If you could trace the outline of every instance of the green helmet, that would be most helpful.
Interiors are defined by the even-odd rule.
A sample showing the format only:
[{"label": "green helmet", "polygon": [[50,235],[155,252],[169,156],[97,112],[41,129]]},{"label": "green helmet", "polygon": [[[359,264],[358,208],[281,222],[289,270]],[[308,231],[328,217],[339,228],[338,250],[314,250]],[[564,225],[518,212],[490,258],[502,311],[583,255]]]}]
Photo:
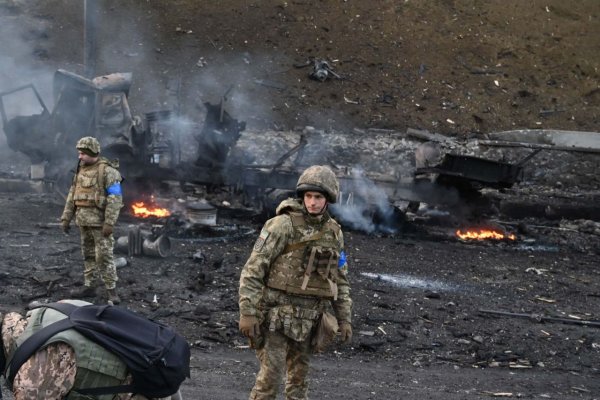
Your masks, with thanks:
[{"label": "green helmet", "polygon": [[329,168],[325,166],[316,165],[308,168],[302,173],[298,180],[296,187],[297,195],[301,197],[308,191],[322,192],[330,203],[336,203],[339,192],[339,183],[333,171]]},{"label": "green helmet", "polygon": [[100,144],[95,137],[88,136],[83,138],[79,139],[76,145],[76,149],[85,153],[91,156],[97,156],[100,152]]}]

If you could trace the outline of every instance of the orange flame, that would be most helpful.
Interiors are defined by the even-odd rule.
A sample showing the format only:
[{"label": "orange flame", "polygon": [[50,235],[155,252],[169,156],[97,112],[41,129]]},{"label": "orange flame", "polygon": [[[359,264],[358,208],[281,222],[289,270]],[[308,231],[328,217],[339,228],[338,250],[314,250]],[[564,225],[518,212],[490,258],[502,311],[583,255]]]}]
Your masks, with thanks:
[{"label": "orange flame", "polygon": [[506,239],[511,240],[516,240],[516,236],[513,234],[506,234],[498,230],[490,229],[472,229],[464,231],[460,230],[456,230],[456,234],[460,239],[467,240],[485,240],[489,239],[496,240],[502,240]]},{"label": "orange flame", "polygon": [[148,206],[143,202],[137,202],[132,205],[132,210],[135,216],[141,217],[143,218],[147,218],[151,216],[156,217],[165,217],[171,215],[170,211],[167,209],[154,206]]}]

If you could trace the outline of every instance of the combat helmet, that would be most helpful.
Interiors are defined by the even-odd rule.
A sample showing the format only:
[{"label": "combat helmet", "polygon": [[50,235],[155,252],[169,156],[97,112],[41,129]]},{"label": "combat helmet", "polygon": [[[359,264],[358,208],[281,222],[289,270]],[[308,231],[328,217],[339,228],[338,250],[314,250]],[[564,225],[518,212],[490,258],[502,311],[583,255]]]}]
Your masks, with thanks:
[{"label": "combat helmet", "polygon": [[329,203],[336,203],[339,192],[339,183],[333,171],[329,168],[325,166],[316,165],[308,168],[302,173],[298,180],[296,187],[296,194],[301,197],[308,191],[316,191],[324,194]]},{"label": "combat helmet", "polygon": [[101,150],[99,141],[95,137],[87,136],[79,139],[76,145],[76,149],[85,153],[93,157],[98,156]]}]

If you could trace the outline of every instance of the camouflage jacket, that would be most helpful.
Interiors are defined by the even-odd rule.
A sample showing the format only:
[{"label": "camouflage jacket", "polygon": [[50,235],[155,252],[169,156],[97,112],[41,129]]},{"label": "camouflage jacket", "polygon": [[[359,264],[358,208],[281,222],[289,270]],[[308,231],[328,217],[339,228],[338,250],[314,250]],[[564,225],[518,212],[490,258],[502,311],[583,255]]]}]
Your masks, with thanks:
[{"label": "camouflage jacket", "polygon": [[[120,183],[122,179],[119,172],[110,161],[102,157],[93,165],[80,165],[72,183],[61,218],[61,220],[70,222],[74,215],[78,226],[101,226],[105,224],[114,226],[118,218],[120,210],[123,205]],[[103,177],[99,176],[103,170]]]},{"label": "camouflage jacket", "polygon": [[[307,225],[303,226],[302,237],[307,238],[314,237],[329,221],[337,224],[327,213],[320,219],[306,214],[301,200],[295,199],[287,199],[278,206],[275,217],[266,222],[254,246],[253,250],[242,271],[240,279],[239,296],[240,314],[245,315],[257,315],[269,276],[276,262],[281,262],[285,250],[294,237],[294,227],[290,213],[302,212]],[[347,264],[342,257],[337,274],[337,298],[332,300],[333,308],[339,321],[351,322],[352,301],[350,295],[350,289],[347,277]],[[344,248],[343,235],[340,230],[337,239],[337,251],[341,252]],[[299,271],[300,275],[305,271]]]}]

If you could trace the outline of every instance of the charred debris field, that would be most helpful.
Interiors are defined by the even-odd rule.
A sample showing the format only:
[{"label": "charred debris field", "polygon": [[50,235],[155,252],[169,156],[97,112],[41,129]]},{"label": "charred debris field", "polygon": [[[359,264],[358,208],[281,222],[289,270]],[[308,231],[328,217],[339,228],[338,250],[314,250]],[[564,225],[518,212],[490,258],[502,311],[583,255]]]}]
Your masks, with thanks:
[{"label": "charred debris field", "polygon": [[[91,48],[84,48],[84,2],[0,0],[0,90],[4,111],[0,145],[0,312],[25,310],[29,304],[66,298],[83,283],[79,233],[62,234],[58,221],[76,158],[72,145],[83,133],[98,137],[108,156],[120,158],[127,204],[115,228],[119,292],[126,307],[176,327],[193,345],[193,378],[182,386],[186,399],[246,399],[257,371],[256,359],[237,329],[239,275],[261,226],[278,202],[293,189],[299,170],[311,164],[331,164],[342,183],[341,207],[331,210],[343,224],[354,305],[354,338],[350,347],[336,346],[315,358],[310,397],[328,399],[472,399],[491,398],[600,399],[600,319],[600,163],[598,46],[600,3],[594,0],[500,1],[285,1],[153,2],[134,0],[92,2],[97,24],[94,71],[90,72]],[[34,91],[28,100],[8,101],[18,88]],[[143,207],[170,213],[144,216]],[[101,290],[89,301],[105,301]]]},{"label": "charred debris field", "polygon": [[[548,225],[526,235],[517,231],[517,240],[471,241],[458,239],[452,230],[416,221],[404,234],[369,234],[347,230],[346,239],[354,303],[354,338],[351,348],[337,347],[315,361],[341,386],[352,373],[349,366],[359,363],[369,377],[355,377],[355,383],[365,379],[393,398],[402,393],[427,393],[434,398],[478,398],[512,392],[510,397],[591,398],[599,391],[597,363],[600,355],[600,323],[597,311],[600,300],[598,252],[578,250],[585,241],[597,250],[598,237]],[[171,240],[168,257],[115,255],[128,261],[119,268],[119,288],[125,306],[173,326],[193,343],[197,378],[188,385],[189,394],[199,393],[200,385],[210,392],[221,386],[218,375],[243,373],[249,389],[255,372],[250,352],[237,330],[237,290],[239,274],[254,242],[254,235],[220,235],[214,238],[208,236]],[[46,194],[0,193],[3,261],[0,265],[0,303],[3,311],[21,310],[33,301],[43,302],[64,298],[82,282],[78,234],[64,235],[56,223],[62,207]],[[136,218],[126,214],[116,227],[116,237],[126,233]],[[244,378],[226,392],[234,398],[244,398]],[[353,399],[371,398],[371,389],[358,387]],[[332,388],[321,376],[314,381],[326,393]],[[247,229],[256,233],[261,224],[249,223]],[[455,379],[459,370],[463,381]]]}]

